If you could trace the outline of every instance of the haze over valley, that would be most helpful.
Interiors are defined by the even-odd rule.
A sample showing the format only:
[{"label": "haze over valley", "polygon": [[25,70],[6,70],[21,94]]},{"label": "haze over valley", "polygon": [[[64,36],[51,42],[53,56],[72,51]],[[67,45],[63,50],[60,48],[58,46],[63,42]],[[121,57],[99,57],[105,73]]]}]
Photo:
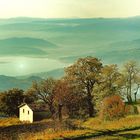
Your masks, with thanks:
[{"label": "haze over valley", "polygon": [[64,68],[70,65],[76,60],[81,57],[90,56],[98,57],[106,64],[119,64],[120,67],[124,63],[129,60],[134,60],[138,61],[140,52],[140,17],[120,18],[89,18],[80,19],[82,18],[70,19],[53,19],[31,18],[20,18],[0,19],[0,24],[0,75],[13,76],[13,77],[22,76],[28,77],[29,76],[37,76],[43,78],[49,77],[47,76],[47,72],[56,72],[58,68],[59,70],[57,75],[50,74],[55,77],[62,77]]}]

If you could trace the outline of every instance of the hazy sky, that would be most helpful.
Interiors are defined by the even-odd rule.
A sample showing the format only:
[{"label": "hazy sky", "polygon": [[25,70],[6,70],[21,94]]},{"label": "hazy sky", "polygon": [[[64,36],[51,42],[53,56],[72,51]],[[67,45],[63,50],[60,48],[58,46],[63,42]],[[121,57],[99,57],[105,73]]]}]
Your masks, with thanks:
[{"label": "hazy sky", "polygon": [[19,16],[38,17],[49,18],[68,17],[124,17],[140,15],[140,7],[139,9],[140,4],[140,0],[0,0],[0,18],[19,17]]}]

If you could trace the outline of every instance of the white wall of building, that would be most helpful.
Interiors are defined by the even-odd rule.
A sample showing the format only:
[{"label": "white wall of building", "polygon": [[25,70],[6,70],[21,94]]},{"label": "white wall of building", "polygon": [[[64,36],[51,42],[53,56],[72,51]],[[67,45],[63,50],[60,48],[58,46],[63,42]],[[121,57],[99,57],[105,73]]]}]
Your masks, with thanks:
[{"label": "white wall of building", "polygon": [[33,112],[28,105],[26,105],[22,106],[19,110],[19,117],[20,121],[29,121],[31,124],[33,121]]}]

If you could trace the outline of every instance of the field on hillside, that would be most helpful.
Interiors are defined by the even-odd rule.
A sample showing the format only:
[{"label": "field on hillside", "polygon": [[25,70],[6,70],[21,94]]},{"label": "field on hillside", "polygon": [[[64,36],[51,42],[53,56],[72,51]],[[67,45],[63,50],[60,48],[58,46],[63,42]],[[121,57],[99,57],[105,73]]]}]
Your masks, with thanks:
[{"label": "field on hillside", "polygon": [[113,121],[103,121],[98,118],[92,118],[85,120],[65,120],[62,122],[50,120],[45,120],[40,122],[36,122],[32,124],[24,124],[19,122],[17,118],[4,119],[0,120],[0,139],[3,140],[14,140],[12,139],[22,140],[26,139],[31,140],[35,140],[39,139],[46,140],[58,139],[62,140],[71,139],[87,139],[92,140],[93,138],[98,140],[99,139],[107,140],[122,139],[131,139],[129,140],[135,139],[139,139],[140,137],[140,115],[132,115],[134,116],[129,116],[125,118],[119,120]]}]

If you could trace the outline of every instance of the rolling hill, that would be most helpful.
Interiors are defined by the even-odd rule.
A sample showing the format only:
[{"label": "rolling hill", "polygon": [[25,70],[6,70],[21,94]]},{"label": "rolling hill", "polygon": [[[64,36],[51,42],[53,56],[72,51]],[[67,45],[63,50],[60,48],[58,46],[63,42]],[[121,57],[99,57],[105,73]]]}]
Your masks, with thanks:
[{"label": "rolling hill", "polygon": [[0,76],[0,91],[3,91],[14,88],[18,88],[21,89],[26,90],[31,86],[33,81],[40,81],[43,80],[39,77],[35,76],[31,76],[27,78],[22,79],[21,77],[21,79],[14,77],[7,76],[1,75]]},{"label": "rolling hill", "polygon": [[35,75],[42,78],[42,79],[46,79],[47,78],[52,77],[56,79],[57,79],[61,78],[64,74],[64,69],[62,68],[58,68],[60,69],[56,69],[51,71],[38,73],[31,74],[31,75]]},{"label": "rolling hill", "polygon": [[14,38],[9,38],[0,40],[0,55],[21,55],[19,56],[24,55],[24,56],[33,55],[47,55],[47,52],[44,52],[43,49],[46,48],[53,48],[57,47],[56,45],[46,40],[37,38],[25,37],[12,37]]},{"label": "rolling hill", "polygon": [[34,73],[29,75],[21,76],[12,77],[10,76],[0,75],[0,91],[3,91],[14,88],[18,88],[21,89],[26,90],[31,87],[33,81],[35,81],[40,82],[40,81],[50,77],[52,77],[56,79],[57,79],[61,78],[64,74],[64,69],[56,69],[48,72]]}]

